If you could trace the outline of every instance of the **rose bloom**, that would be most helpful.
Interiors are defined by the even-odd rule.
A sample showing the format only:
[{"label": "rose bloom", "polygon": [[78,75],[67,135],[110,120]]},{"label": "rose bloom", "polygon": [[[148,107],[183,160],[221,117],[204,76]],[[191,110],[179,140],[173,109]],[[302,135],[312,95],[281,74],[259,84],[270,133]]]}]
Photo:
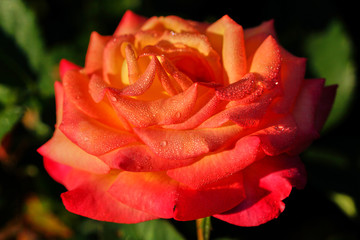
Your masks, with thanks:
[{"label": "rose bloom", "polygon": [[61,82],[55,82],[57,120],[54,136],[37,151],[44,157],[44,165],[51,177],[65,186],[68,191],[61,195],[64,205],[70,212],[98,220],[121,223],[135,223],[160,218],[172,218],[185,221],[211,216],[239,226],[256,226],[279,216],[285,206],[282,200],[288,197],[293,187],[303,188],[306,181],[306,172],[298,156],[319,134],[329,112],[335,95],[336,86],[324,87],[324,79],[304,79],[306,60],[292,55],[279,45],[272,21],[263,22],[260,26],[245,30],[227,15],[212,24],[191,21],[175,16],[143,18],[128,10],[112,36],[103,36],[95,32],[91,34],[84,68],[63,59],[60,64]]}]

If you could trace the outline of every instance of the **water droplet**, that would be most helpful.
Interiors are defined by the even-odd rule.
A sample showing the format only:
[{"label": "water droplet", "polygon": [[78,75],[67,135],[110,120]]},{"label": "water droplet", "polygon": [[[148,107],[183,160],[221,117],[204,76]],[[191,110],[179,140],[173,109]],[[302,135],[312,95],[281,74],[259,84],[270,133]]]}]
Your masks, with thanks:
[{"label": "water droplet", "polygon": [[78,94],[75,98],[78,100],[81,98],[80,94],[79,96]]},{"label": "water droplet", "polygon": [[170,31],[170,34],[173,36],[177,34],[173,31]]},{"label": "water droplet", "polygon": [[181,113],[180,112],[176,112],[175,117],[179,119],[181,117]]},{"label": "water droplet", "polygon": [[167,146],[167,142],[168,141],[164,140],[160,142],[160,146],[163,147]]},{"label": "water droplet", "polygon": [[280,125],[276,126],[275,125],[274,129],[281,132],[284,131],[284,126]]},{"label": "water droplet", "polygon": [[112,100],[113,102],[117,101],[117,98],[115,96],[111,96],[110,100],[111,98],[111,102]]}]

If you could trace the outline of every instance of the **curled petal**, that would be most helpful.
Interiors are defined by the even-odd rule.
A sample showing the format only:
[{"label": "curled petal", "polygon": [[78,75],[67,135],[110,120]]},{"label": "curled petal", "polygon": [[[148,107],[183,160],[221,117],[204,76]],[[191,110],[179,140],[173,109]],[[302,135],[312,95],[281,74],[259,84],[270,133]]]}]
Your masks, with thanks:
[{"label": "curled petal", "polygon": [[54,161],[75,168],[94,173],[100,174],[104,174],[109,172],[110,168],[102,161],[98,158],[94,156],[87,153],[72,142],[61,132],[57,129],[56,129],[53,137],[46,143],[37,150],[41,155]]},{"label": "curled petal", "polygon": [[257,102],[249,104],[242,104],[229,107],[218,113],[214,115],[202,123],[198,128],[209,128],[218,127],[230,121],[234,122],[243,128],[252,128],[258,126],[262,120],[262,118],[265,114],[268,106],[269,106],[270,102],[263,101],[265,102]]},{"label": "curled petal", "polygon": [[282,156],[268,157],[261,161],[256,162],[247,168],[244,172],[244,185],[246,197],[238,206],[229,211],[219,214],[212,215],[213,216],[229,223],[241,226],[257,226],[278,217],[280,213],[284,210],[285,204],[281,201],[284,199],[291,193],[292,187],[303,188],[306,181],[306,173],[303,165],[298,157],[290,157],[286,155],[280,155]]},{"label": "curled petal", "polygon": [[178,193],[179,193],[174,211],[174,219],[184,221],[194,220],[212,215],[221,212],[227,211],[245,199],[242,174],[240,173],[236,173],[213,184],[207,185],[206,187],[199,189],[195,189],[182,184],[179,185]]},{"label": "curled petal", "polygon": [[65,59],[62,59],[60,62],[59,67],[59,71],[60,77],[62,80],[64,76],[67,71],[72,70],[80,70],[81,68],[81,67]]},{"label": "curled petal", "polygon": [[257,90],[262,88],[262,85],[260,84],[263,80],[263,79],[259,74],[253,73],[248,73],[236,82],[229,85],[225,87],[217,89],[216,92],[217,95],[220,99],[230,101],[235,101],[243,99],[248,96],[257,94]]},{"label": "curled petal", "polygon": [[197,160],[195,158],[177,159],[166,159],[155,154],[148,146],[140,144],[136,144],[122,147],[112,151],[98,157],[103,161],[112,168],[117,169],[121,169],[126,171],[139,172],[145,172],[162,171],[184,166],[188,165],[192,163]]},{"label": "curled petal", "polygon": [[169,125],[164,126],[164,127],[174,129],[192,129],[197,127],[203,123],[204,121],[224,108],[226,104],[221,100],[214,94],[214,90],[211,90],[199,97],[196,104],[194,109],[194,113],[188,119],[181,123]]},{"label": "curled petal", "polygon": [[147,18],[140,16],[129,10],[127,10],[123,16],[120,22],[113,35],[116,36],[118,36],[128,34],[132,34],[136,33],[147,20]]},{"label": "curled petal", "polygon": [[166,72],[170,74],[179,85],[183,91],[184,91],[190,87],[193,83],[191,79],[186,75],[183,72],[179,71],[177,67],[172,64],[169,60],[169,59],[163,57],[159,57],[159,60],[163,67]]},{"label": "curled petal", "polygon": [[43,160],[44,166],[44,167],[50,176],[56,181],[64,185],[65,185],[66,180],[66,177],[72,169],[72,167],[56,162],[48,158],[44,157],[44,162]]},{"label": "curled petal", "polygon": [[170,30],[177,33],[186,32],[188,32],[197,33],[197,29],[191,24],[187,21],[179,17],[175,16],[161,16],[159,17],[153,17],[148,20],[141,28],[143,31],[155,29],[159,31]]},{"label": "curled petal", "polygon": [[255,136],[248,136],[238,140],[234,148],[229,150],[215,153],[204,157],[190,165],[174,169],[167,171],[167,174],[172,178],[193,188],[197,189],[220,180],[241,170],[253,163],[259,156],[260,139]]},{"label": "curled petal", "polygon": [[89,92],[89,80],[85,74],[81,72],[72,70],[73,71],[67,71],[63,79],[63,86],[65,94],[67,101],[73,104],[81,111],[88,116],[101,122],[107,125],[115,127],[121,129],[125,128],[126,124],[123,120],[118,117],[109,104],[103,101],[96,103],[93,99]]},{"label": "curled petal", "polygon": [[222,84],[222,68],[219,55],[215,52],[204,35],[198,34],[181,33],[181,34],[168,33],[162,35],[161,41],[157,44],[155,46],[160,55],[164,54],[174,65],[194,81],[201,82],[212,82]]},{"label": "curled petal", "polygon": [[242,76],[246,73],[247,67],[246,52],[245,52],[243,28],[230,18],[230,17],[226,15],[219,20],[211,25],[207,29],[207,35],[212,45],[215,49],[222,57],[223,64],[228,80],[230,84],[235,82],[242,78]]},{"label": "curled petal", "polygon": [[91,74],[98,71],[102,69],[103,65],[103,52],[105,47],[110,40],[112,36],[102,36],[96,32],[92,32],[90,38],[85,60],[85,70],[87,74]]},{"label": "curled petal", "polygon": [[252,134],[259,137],[261,141],[261,146],[264,152],[268,155],[273,156],[278,155],[287,151],[291,147],[292,147],[296,140],[298,136],[298,127],[292,116],[288,115],[283,117],[276,122],[271,124],[267,127]]},{"label": "curled petal", "polygon": [[246,56],[252,56],[265,39],[270,35],[275,39],[277,39],[276,33],[274,27],[274,20],[270,20],[264,22],[258,26],[252,28],[248,28],[244,30],[245,45],[246,51]]},{"label": "curled petal", "polygon": [[177,130],[165,129],[153,127],[145,128],[134,128],[135,132],[145,144],[149,146],[154,153],[164,158],[171,159],[184,159],[196,157],[209,152],[215,151],[219,148],[225,146],[229,143],[241,132],[241,128],[235,125],[212,129]]},{"label": "curled petal", "polygon": [[112,40],[108,42],[104,49],[103,56],[103,78],[105,82],[114,87],[119,88],[124,87],[124,83],[128,83],[128,79],[122,81],[123,63],[124,65],[125,55],[122,51],[122,47],[123,47],[134,41],[134,36],[130,35],[122,35],[117,37],[113,37]]},{"label": "curled petal", "polygon": [[57,81],[54,83],[55,93],[56,113],[56,123],[55,127],[58,127],[60,124],[62,120],[63,110],[64,95],[64,91],[62,83],[61,83]]},{"label": "curled petal", "polygon": [[135,135],[128,132],[109,127],[87,116],[76,108],[71,102],[67,102],[65,101],[63,113],[63,119],[61,124],[59,128],[70,140],[85,151],[91,154],[96,155],[100,155],[115,149],[133,142],[138,141]]},{"label": "curled petal", "polygon": [[136,223],[154,219],[158,218],[157,217],[141,211],[132,208],[118,201],[112,196],[107,191],[115,179],[117,174],[97,175],[92,175],[85,173],[78,173],[73,175],[84,180],[83,183],[62,194],[61,196],[66,209],[69,211],[79,215],[102,221],[121,223]]},{"label": "curled petal", "polygon": [[[118,90],[119,94],[126,96],[138,96],[144,94],[146,90],[150,87],[154,80],[156,72],[157,66],[155,58],[153,58],[147,67],[144,73],[140,76],[138,76],[138,73],[135,73],[136,80],[131,80],[134,76],[132,78],[130,71],[129,72],[129,79],[130,82],[134,81],[132,84],[120,90]],[[128,62],[128,66],[135,65],[135,63],[132,63],[132,64]],[[135,68],[137,67],[133,67],[131,68]]]},{"label": "curled petal", "polygon": [[[244,30],[244,34],[245,40],[248,40],[255,36],[261,35],[265,35],[269,36],[270,35],[274,37],[276,40],[276,33],[274,27],[274,20],[268,20],[270,21],[265,21],[263,22],[258,26],[252,28],[248,28]],[[265,40],[264,38],[263,40]]]},{"label": "curled petal", "polygon": [[118,114],[128,120],[132,124],[137,127],[145,127],[154,125],[171,124],[183,121],[188,118],[196,101],[197,93],[198,89],[197,84],[194,84],[184,92],[169,98],[152,101],[143,101],[123,96],[113,89],[109,89],[107,92],[109,98],[114,108]]},{"label": "curled petal", "polygon": [[91,96],[94,102],[98,103],[102,101],[105,95],[105,91],[108,86],[102,78],[102,77],[97,74],[92,74],[90,79],[89,82],[89,93]]},{"label": "curled petal", "polygon": [[[322,97],[324,89],[324,79],[313,79],[311,80],[306,80],[304,81],[300,92],[294,107],[293,112],[294,117],[299,129],[296,145],[292,150],[293,153],[298,153],[302,151],[315,139],[319,137],[319,128],[321,121],[323,124],[325,116],[328,114],[331,105],[334,98],[335,89],[333,88],[327,89],[324,96],[330,97],[326,100]],[[318,123],[317,119],[321,120]],[[324,105],[319,105],[319,103]]]},{"label": "curled petal", "polygon": [[274,101],[276,102],[272,108],[274,112],[280,113],[284,113],[288,112],[293,105],[300,90],[301,85],[304,79],[305,73],[305,69],[306,59],[297,57],[292,55],[282,48],[280,49],[282,58],[281,61],[280,83],[279,83],[282,88],[282,96]]},{"label": "curled petal", "polygon": [[141,173],[127,172],[121,172],[111,186],[108,192],[119,201],[132,208],[140,210],[162,218],[172,218],[175,204],[178,197],[178,183],[170,178],[162,172]]},{"label": "curled petal", "polygon": [[272,36],[268,36],[256,51],[252,57],[252,59],[250,67],[249,72],[253,72],[258,73],[264,78],[264,83],[266,88],[273,88],[278,82],[279,75],[280,71],[281,61],[280,48],[276,41]]}]

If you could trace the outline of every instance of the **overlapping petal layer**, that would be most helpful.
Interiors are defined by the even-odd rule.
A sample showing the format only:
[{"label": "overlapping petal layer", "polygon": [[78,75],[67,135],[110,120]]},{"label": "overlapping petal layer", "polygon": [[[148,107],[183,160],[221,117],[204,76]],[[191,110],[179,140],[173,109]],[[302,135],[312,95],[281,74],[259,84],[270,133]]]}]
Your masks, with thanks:
[{"label": "overlapping petal layer", "polygon": [[56,128],[53,137],[38,150],[44,157],[44,166],[51,176],[69,190],[61,195],[65,206],[71,212],[97,220],[124,223],[134,223],[159,218],[172,218],[183,221],[212,216],[240,226],[256,226],[279,216],[285,206],[282,200],[288,197],[293,187],[303,188],[306,181],[306,173],[298,155],[318,136],[330,110],[335,94],[336,86],[325,87],[322,79],[305,79],[305,59],[294,56],[279,45],[272,21],[264,22],[260,26],[245,30],[227,15],[212,24],[195,22],[175,16],[144,18],[128,10],[112,36],[103,36],[93,31],[91,35],[84,68],[62,59],[60,66],[61,82],[55,82],[57,114]]}]

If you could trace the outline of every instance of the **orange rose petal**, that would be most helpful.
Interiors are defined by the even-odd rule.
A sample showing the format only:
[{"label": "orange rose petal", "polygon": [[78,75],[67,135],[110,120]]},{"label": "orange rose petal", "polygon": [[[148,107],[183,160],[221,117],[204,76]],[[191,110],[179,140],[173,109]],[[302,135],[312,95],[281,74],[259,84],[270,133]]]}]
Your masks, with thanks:
[{"label": "orange rose petal", "polygon": [[292,187],[303,188],[306,181],[306,173],[303,165],[298,156],[291,157],[284,155],[281,156],[269,157],[261,161],[256,162],[243,171],[244,177],[244,185],[246,198],[236,207],[231,210],[221,214],[215,214],[213,216],[224,221],[240,226],[257,226],[278,217],[280,213],[284,210],[285,204],[281,201],[284,199],[291,193]]},{"label": "orange rose petal", "polygon": [[90,118],[80,111],[70,102],[65,101],[63,112],[63,119],[61,124],[59,128],[70,140],[81,148],[88,153],[94,155],[101,155],[112,150],[128,144],[137,141],[137,137],[133,134],[127,131],[122,131],[118,129],[112,128],[101,123],[91,118]]},{"label": "orange rose petal", "polygon": [[[248,28],[244,30],[244,35],[246,41],[252,37],[259,35],[264,35],[264,34],[268,36],[269,35],[273,36],[275,39],[277,38],[274,26],[274,20],[268,20],[270,21],[265,21],[263,22],[258,26],[250,28]],[[264,38],[263,40],[265,40]]]},{"label": "orange rose petal", "polygon": [[320,100],[324,85],[324,79],[314,79],[310,80],[306,80],[304,81],[301,89],[296,101],[295,106],[293,110],[293,114],[298,127],[297,141],[296,142],[299,146],[292,150],[298,153],[302,151],[315,139],[319,137],[319,133],[315,126],[315,119],[318,105]]},{"label": "orange rose petal", "polygon": [[[159,42],[156,46],[158,49],[159,54],[163,54],[173,65],[187,76],[193,81],[200,82],[210,82],[219,84],[223,84],[223,70],[221,65],[219,56],[203,38],[196,35],[186,34],[177,34],[169,36],[169,40],[163,37],[163,41]],[[172,71],[170,67],[170,72]],[[204,45],[204,47],[200,46]]]},{"label": "orange rose petal", "polygon": [[116,36],[124,35],[128,34],[132,34],[136,33],[147,20],[147,18],[140,16],[129,10],[127,10],[124,14],[122,18],[113,35]]},{"label": "orange rose petal", "polygon": [[189,116],[196,101],[198,85],[194,84],[184,92],[169,98],[161,99],[153,101],[143,101],[123,96],[119,92],[112,89],[108,89],[107,94],[115,110],[117,111],[118,115],[126,119],[132,124],[137,127],[145,127],[155,125],[171,124],[183,121],[185,119]]},{"label": "orange rose petal", "polygon": [[278,82],[279,75],[280,71],[281,61],[280,49],[275,39],[270,35],[264,41],[259,47],[256,51],[252,57],[252,61],[251,62],[249,72],[253,72],[258,73],[264,78],[264,83],[266,88],[273,88]]},{"label": "orange rose petal", "polygon": [[158,57],[154,58],[156,60],[157,68],[157,73],[156,73],[161,84],[163,88],[166,92],[168,95],[173,96],[182,92],[182,90],[178,84],[173,80],[170,78],[168,74],[163,67],[159,61],[158,58],[161,58],[161,56],[156,56]]},{"label": "orange rose petal", "polygon": [[68,101],[73,103],[77,108],[90,117],[100,121],[106,124],[120,129],[124,129],[125,123],[118,118],[116,114],[113,110],[110,105],[103,101],[95,103],[91,96],[89,92],[89,80],[86,75],[78,71],[69,71],[64,75],[63,82],[63,86],[67,100]]},{"label": "orange rose petal", "polygon": [[43,164],[44,162],[44,167],[50,176],[56,181],[64,185],[65,183],[65,179],[68,174],[72,169],[72,167],[54,161],[48,158],[44,157]]},{"label": "orange rose petal", "polygon": [[257,90],[261,88],[263,86],[260,84],[263,80],[263,79],[259,74],[253,73],[248,73],[236,82],[228,85],[225,87],[217,89],[216,92],[217,95],[220,99],[230,101],[237,101],[249,96],[249,95],[253,95],[257,94]]},{"label": "orange rose petal", "polygon": [[88,85],[90,95],[94,101],[94,102],[98,103],[102,101],[105,95],[105,91],[107,87],[108,89],[108,85],[102,78],[102,77],[97,74],[92,74],[89,81],[89,87]]},{"label": "orange rose petal", "polygon": [[207,119],[218,112],[222,110],[223,107],[225,107],[226,103],[221,100],[215,95],[214,94],[214,90],[212,89],[201,97],[199,97],[195,106],[194,114],[189,118],[183,122],[181,123],[163,126],[164,128],[177,129],[192,129],[197,127]]},{"label": "orange rose petal", "polygon": [[[155,58],[153,58],[150,62],[145,71],[141,76],[136,75],[137,78],[135,82],[134,82],[130,85],[120,90],[118,90],[119,94],[127,96],[137,96],[141,95],[145,93],[145,91],[149,89],[154,80],[157,68],[157,66]],[[132,78],[130,75],[129,77],[130,83]],[[129,64],[128,62],[128,66],[132,65],[136,65],[134,64]],[[131,74],[129,70],[129,75]]]},{"label": "orange rose petal", "polygon": [[216,22],[210,25],[207,30],[207,35],[211,44],[215,49],[222,57],[223,66],[227,75],[229,85],[239,80],[246,72],[247,68],[247,64],[244,41],[243,28],[229,17],[226,15]]},{"label": "orange rose petal", "polygon": [[98,174],[103,174],[107,173],[110,169],[105,163],[98,158],[94,156],[87,153],[72,142],[61,132],[57,128],[52,138],[46,143],[37,150],[43,156],[59,163],[90,172]]},{"label": "orange rose petal", "polygon": [[84,179],[83,183],[66,192],[61,195],[65,208],[69,211],[82,216],[102,221],[121,223],[126,223],[128,224],[141,222],[158,218],[158,217],[149,214],[132,208],[118,201],[112,196],[107,191],[117,176],[113,174],[101,175],[92,175],[84,173],[82,174],[78,173],[76,176]]},{"label": "orange rose petal", "polygon": [[192,163],[197,160],[195,158],[179,159],[166,159],[159,156],[152,152],[148,146],[139,144],[137,145],[131,145],[119,148],[103,155],[99,156],[99,158],[112,168],[117,169],[121,169],[126,171],[139,172],[145,172],[162,171],[184,166],[188,165]]},{"label": "orange rose petal", "polygon": [[288,148],[292,146],[296,140],[298,128],[295,121],[292,116],[288,115],[277,121],[269,126],[252,134],[259,137],[261,141],[261,146],[264,152],[268,155],[273,156],[278,155],[285,152]]},{"label": "orange rose petal", "polygon": [[209,128],[218,127],[227,122],[231,121],[237,124],[243,128],[250,128],[257,127],[262,120],[262,118],[267,110],[270,103],[269,101],[258,102],[247,104],[243,104],[237,105],[227,108],[204,121],[198,128]]},{"label": "orange rose petal", "polygon": [[111,39],[113,37],[109,36],[102,36],[96,32],[92,32],[90,38],[85,60],[85,70],[87,74],[91,74],[98,71],[102,69],[103,61],[103,52],[106,45]]},{"label": "orange rose petal", "polygon": [[137,59],[136,51],[133,46],[134,45],[128,44],[125,47],[124,51],[125,53],[125,58],[127,62],[128,69],[128,73],[129,83],[131,84],[137,81],[137,80],[140,76],[140,68]]},{"label": "orange rose petal", "polygon": [[[122,47],[124,43],[130,43],[134,42],[134,36],[130,35],[122,35],[117,37],[113,37],[111,41],[108,42],[104,49],[103,54],[103,64],[102,62],[103,70],[103,78],[105,82],[114,87],[119,88],[125,87],[122,81],[122,69],[123,63],[125,59],[125,56],[122,51]],[[128,82],[127,80],[123,82]]]},{"label": "orange rose petal", "polygon": [[202,34],[205,34],[206,33],[206,29],[209,27],[210,23],[206,22],[200,22],[187,19],[187,22],[192,26],[199,32]]},{"label": "orange rose petal", "polygon": [[175,16],[161,16],[159,17],[151,17],[146,23],[142,25],[141,30],[143,31],[150,30],[154,30],[154,29],[158,31],[170,30],[176,32],[176,33],[187,32],[197,33],[198,32],[196,28],[191,24],[187,21],[179,17]]},{"label": "orange rose petal", "polygon": [[166,56],[178,68],[194,80],[204,82],[212,82],[220,84],[223,84],[223,72],[220,57],[216,51],[212,47],[208,40],[204,35],[200,34],[181,33],[165,32],[162,36],[161,41],[156,45]]},{"label": "orange rose petal", "polygon": [[245,45],[246,51],[246,56],[248,57],[253,55],[257,49],[266,38],[270,35],[275,39],[277,39],[276,33],[274,27],[274,23],[273,19],[268,21],[264,22],[260,25],[256,27],[250,28],[244,30]]},{"label": "orange rose petal", "polygon": [[60,78],[62,79],[67,71],[72,70],[80,70],[81,68],[81,67],[65,59],[62,59],[60,62],[59,66],[59,70]]},{"label": "orange rose petal", "polygon": [[242,173],[236,173],[215,183],[200,189],[194,189],[182,184],[179,185],[178,194],[179,194],[177,199],[174,211],[174,219],[184,221],[193,220],[213,215],[217,213],[226,211],[234,207],[244,200],[245,196],[244,191]]},{"label": "orange rose petal", "polygon": [[137,209],[162,218],[172,218],[175,205],[178,195],[178,183],[170,178],[163,172],[140,173],[128,172],[121,172],[111,186],[108,192],[119,201],[132,208]]},{"label": "orange rose petal", "polygon": [[62,120],[63,110],[64,92],[62,83],[57,81],[54,84],[55,94],[56,112],[56,126],[57,128],[60,124]]},{"label": "orange rose petal", "polygon": [[197,189],[219,180],[235,173],[243,169],[253,163],[259,155],[260,139],[255,136],[247,136],[238,140],[234,148],[229,150],[220,152],[205,156],[198,161],[190,165],[170,170],[166,173],[172,178],[193,188]]},{"label": "orange rose petal", "polygon": [[179,85],[183,91],[187,90],[193,83],[193,81],[186,75],[182,72],[177,69],[177,67],[173,65],[170,60],[164,57],[159,57],[159,60],[163,67],[166,72],[171,75],[171,76]]},{"label": "orange rose petal", "polygon": [[299,91],[303,80],[305,75],[306,60],[305,58],[301,58],[294,56],[282,48],[280,49],[282,58],[281,62],[280,83],[279,83],[282,88],[282,96],[274,101],[276,102],[272,108],[272,110],[278,113],[284,113],[288,112],[291,107],[294,103]]},{"label": "orange rose petal", "polygon": [[241,132],[241,128],[236,125],[212,129],[177,130],[165,129],[155,127],[143,128],[135,128],[134,131],[146,145],[148,145],[153,152],[161,157],[169,159],[184,159],[196,157],[209,152],[214,151],[230,142]]}]

